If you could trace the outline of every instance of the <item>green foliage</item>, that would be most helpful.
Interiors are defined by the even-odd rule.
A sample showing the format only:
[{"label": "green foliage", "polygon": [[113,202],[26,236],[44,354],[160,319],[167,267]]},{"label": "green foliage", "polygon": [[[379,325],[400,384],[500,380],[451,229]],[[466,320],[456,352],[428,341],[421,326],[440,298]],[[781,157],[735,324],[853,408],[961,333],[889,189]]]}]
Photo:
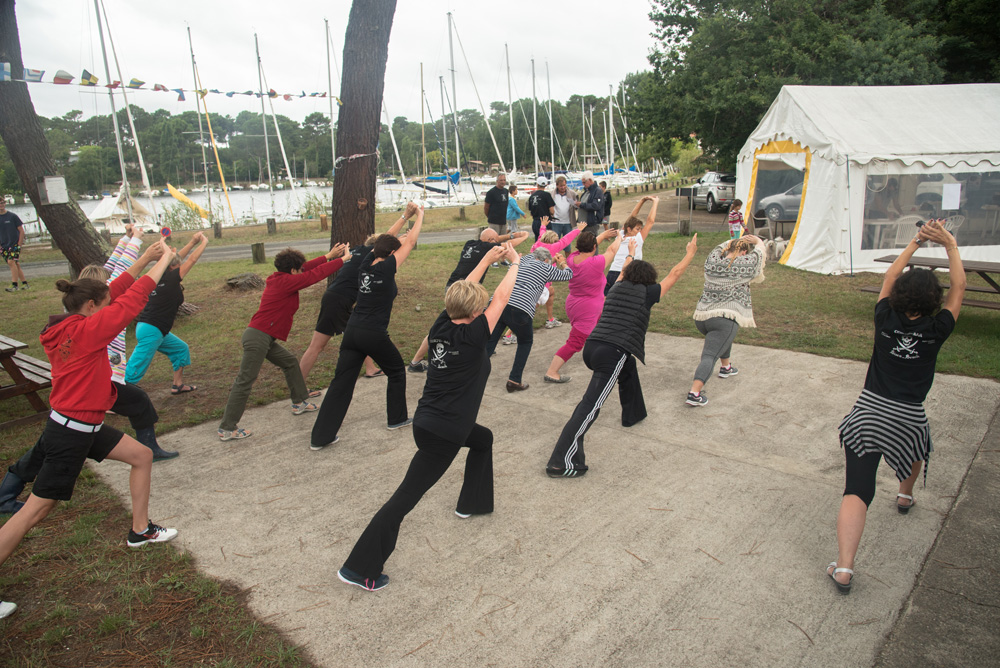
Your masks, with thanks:
[{"label": "green foliage", "polygon": [[306,192],[305,196],[301,198],[300,217],[304,219],[317,219],[323,214],[330,215],[332,203],[330,197],[323,194],[318,194],[312,191],[318,189],[314,188]]},{"label": "green foliage", "polygon": [[196,230],[204,228],[204,224],[199,214],[192,209],[179,202],[164,207],[162,213],[162,225],[168,227],[172,230]]}]

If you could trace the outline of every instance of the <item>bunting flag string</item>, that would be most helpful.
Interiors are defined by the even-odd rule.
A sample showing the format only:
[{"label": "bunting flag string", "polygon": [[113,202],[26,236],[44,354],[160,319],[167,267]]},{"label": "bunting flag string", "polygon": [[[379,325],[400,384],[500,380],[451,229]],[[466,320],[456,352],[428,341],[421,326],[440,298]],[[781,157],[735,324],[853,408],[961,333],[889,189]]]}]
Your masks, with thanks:
[{"label": "bunting flag string", "polygon": [[[186,101],[185,93],[193,93],[203,98],[210,94],[223,95],[229,98],[236,96],[243,96],[260,98],[265,95],[270,98],[291,101],[307,98],[328,98],[328,92],[318,92],[280,93],[271,88],[264,94],[251,90],[239,91],[233,90],[225,91],[217,88],[209,89],[193,89],[180,87],[174,88],[155,82],[152,88],[144,88],[147,82],[133,77],[127,84],[117,81],[105,84],[105,88],[115,90],[123,87],[132,90],[139,90],[153,92],[170,92],[177,93],[179,102]],[[61,85],[71,85],[75,78],[71,73],[61,69],[57,70],[51,81],[44,81],[45,70],[24,68],[23,79],[12,79],[11,64],[7,62],[0,62],[0,82],[16,81],[30,83],[41,83]],[[100,78],[83,68],[78,85],[86,87],[98,87]],[[344,103],[336,96],[332,96],[339,107]]]}]

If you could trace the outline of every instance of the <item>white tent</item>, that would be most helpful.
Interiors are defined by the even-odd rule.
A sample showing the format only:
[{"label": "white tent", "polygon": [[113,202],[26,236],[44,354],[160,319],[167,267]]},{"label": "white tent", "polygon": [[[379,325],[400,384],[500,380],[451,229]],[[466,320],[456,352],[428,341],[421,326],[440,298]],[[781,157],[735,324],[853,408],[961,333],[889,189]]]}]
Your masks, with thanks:
[{"label": "white tent", "polygon": [[[1000,84],[861,87],[784,86],[740,152],[737,165],[737,197],[745,202],[750,215],[764,210],[770,220],[795,223],[780,263],[820,273],[883,271],[889,266],[874,259],[894,253],[915,234],[917,219],[947,218],[965,258],[1000,262]],[[921,249],[921,255],[945,257],[943,247]]]},{"label": "white tent", "polygon": [[[125,230],[124,222],[129,218],[129,212],[121,191],[114,195],[103,197],[95,209],[88,217],[90,221],[98,227],[102,226],[112,234],[123,234]],[[148,227],[152,219],[148,210],[140,205],[131,195],[129,198],[134,220]]]}]

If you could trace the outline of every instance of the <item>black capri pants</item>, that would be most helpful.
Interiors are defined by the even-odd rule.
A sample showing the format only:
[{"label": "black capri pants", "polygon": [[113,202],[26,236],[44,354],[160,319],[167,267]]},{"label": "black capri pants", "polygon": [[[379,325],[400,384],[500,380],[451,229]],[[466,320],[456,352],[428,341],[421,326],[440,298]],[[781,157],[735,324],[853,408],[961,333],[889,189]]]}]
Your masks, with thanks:
[{"label": "black capri pants", "polygon": [[858,457],[849,447],[843,447],[845,454],[846,468],[844,496],[849,495],[856,495],[865,503],[866,507],[870,506],[875,494],[876,473],[882,457],[880,452],[868,453]]}]

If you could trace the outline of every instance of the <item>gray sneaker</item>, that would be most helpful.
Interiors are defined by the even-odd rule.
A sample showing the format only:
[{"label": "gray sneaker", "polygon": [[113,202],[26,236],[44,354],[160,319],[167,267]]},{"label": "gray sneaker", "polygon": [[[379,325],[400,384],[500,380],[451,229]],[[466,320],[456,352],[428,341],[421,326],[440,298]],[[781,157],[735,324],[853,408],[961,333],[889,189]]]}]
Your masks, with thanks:
[{"label": "gray sneaker", "polygon": [[689,392],[685,403],[689,405],[698,407],[706,405],[708,401],[704,391],[703,391],[696,395],[696,394]]}]

